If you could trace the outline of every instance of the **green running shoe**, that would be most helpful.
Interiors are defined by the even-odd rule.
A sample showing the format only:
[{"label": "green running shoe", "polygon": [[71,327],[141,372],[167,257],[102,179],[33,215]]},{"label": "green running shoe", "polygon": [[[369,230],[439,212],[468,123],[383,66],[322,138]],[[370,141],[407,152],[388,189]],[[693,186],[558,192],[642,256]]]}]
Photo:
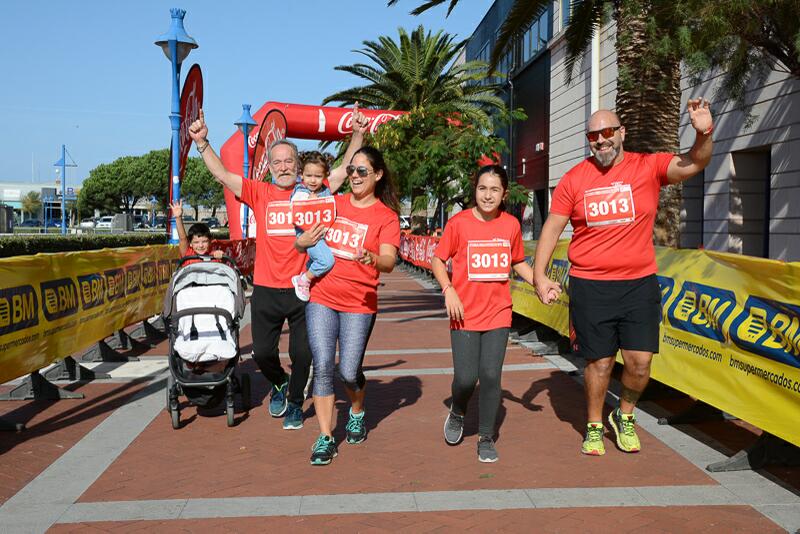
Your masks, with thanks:
[{"label": "green running shoe", "polygon": [[615,433],[617,446],[623,451],[629,453],[635,453],[641,451],[641,444],[635,430],[635,416],[632,414],[622,414],[618,408],[609,413],[608,420]]},{"label": "green running shoe", "polygon": [[604,428],[601,423],[588,423],[586,432],[581,451],[583,454],[590,455],[600,456],[605,454],[605,450],[603,440]]}]

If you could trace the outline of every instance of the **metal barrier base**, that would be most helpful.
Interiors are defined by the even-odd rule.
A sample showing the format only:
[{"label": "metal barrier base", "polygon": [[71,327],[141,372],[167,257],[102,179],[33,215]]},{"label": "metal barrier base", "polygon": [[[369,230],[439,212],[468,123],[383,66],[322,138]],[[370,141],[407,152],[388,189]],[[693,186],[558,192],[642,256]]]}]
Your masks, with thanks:
[{"label": "metal barrier base", "polygon": [[752,446],[740,451],[728,459],[707,465],[706,469],[711,472],[721,472],[759,469],[764,467],[773,465],[795,467],[800,466],[800,448],[780,438],[764,432]]},{"label": "metal barrier base", "polygon": [[131,349],[134,343],[142,345],[139,342],[133,339],[125,331],[121,330],[117,332],[116,337],[112,336],[109,341],[103,340],[99,341],[95,347],[91,349],[81,356],[81,361],[86,362],[120,362],[139,361],[139,358],[132,356],[126,356],[119,353],[116,349]]},{"label": "metal barrier base", "polygon": [[21,384],[7,393],[0,395],[0,400],[49,400],[72,399],[80,399],[85,398],[83,394],[66,390],[53,384],[43,377],[37,370],[24,379]]},{"label": "metal barrier base", "polygon": [[56,366],[46,371],[43,375],[45,379],[50,380],[70,380],[68,381],[84,380],[107,379],[111,378],[109,374],[105,373],[96,372],[81,365],[70,355],[58,362]]},{"label": "metal barrier base", "polygon": [[658,425],[664,425],[692,424],[715,421],[732,420],[738,419],[702,401],[697,400],[688,409],[683,412],[666,417],[662,417],[658,419]]}]

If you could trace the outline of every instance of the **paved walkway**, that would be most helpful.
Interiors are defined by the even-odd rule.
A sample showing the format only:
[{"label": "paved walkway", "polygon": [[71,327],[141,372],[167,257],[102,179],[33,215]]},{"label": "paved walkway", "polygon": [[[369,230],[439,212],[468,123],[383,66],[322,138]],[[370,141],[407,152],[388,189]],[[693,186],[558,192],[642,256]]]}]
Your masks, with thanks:
[{"label": "paved walkway", "polygon": [[[557,356],[544,358],[517,344],[509,344],[503,379],[503,402],[499,416],[498,464],[480,464],[476,457],[477,403],[473,402],[466,421],[466,439],[458,447],[447,447],[441,436],[452,372],[448,327],[438,292],[425,280],[400,270],[382,278],[379,318],[366,356],[368,440],[360,445],[341,444],[339,456],[328,467],[310,467],[308,459],[317,428],[310,401],[306,406],[306,427],[298,431],[283,431],[278,420],[268,417],[263,401],[268,385],[248,358],[242,365],[253,377],[253,410],[238,413],[238,425],[227,429],[224,417],[198,415],[192,407],[182,409],[183,428],[174,432],[164,410],[165,342],[143,353],[139,362],[101,365],[114,379],[68,386],[87,395],[80,401],[0,403],[0,417],[29,425],[25,432],[0,434],[0,532],[175,531],[222,531],[255,532],[285,527],[295,531],[420,531],[605,532],[638,531],[779,532],[800,529],[799,469],[709,474],[704,466],[725,458],[754,437],[749,430],[730,422],[680,429],[656,425],[656,418],[678,401],[645,404],[639,414],[643,451],[633,456],[620,453],[608,439],[604,458],[579,455],[584,413],[582,387],[569,362]],[[251,326],[244,326],[241,337],[242,353],[250,354]],[[342,442],[346,412],[341,400],[336,439]],[[715,433],[716,441],[699,432]]]}]

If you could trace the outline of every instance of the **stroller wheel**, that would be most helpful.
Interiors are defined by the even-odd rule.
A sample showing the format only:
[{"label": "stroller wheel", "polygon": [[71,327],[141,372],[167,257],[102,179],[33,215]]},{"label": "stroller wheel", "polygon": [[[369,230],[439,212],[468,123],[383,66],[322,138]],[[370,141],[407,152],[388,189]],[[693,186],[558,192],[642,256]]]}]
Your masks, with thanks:
[{"label": "stroller wheel", "polygon": [[235,413],[234,406],[232,405],[227,405],[226,408],[227,422],[227,426],[230,427],[234,426],[235,420],[234,421]]},{"label": "stroller wheel", "polygon": [[244,411],[248,411],[252,408],[251,389],[250,376],[246,373],[242,373],[240,381],[240,390],[242,398],[242,406]]},{"label": "stroller wheel", "polygon": [[180,420],[180,411],[176,409],[170,411],[172,425],[173,429],[179,429],[181,425]]}]

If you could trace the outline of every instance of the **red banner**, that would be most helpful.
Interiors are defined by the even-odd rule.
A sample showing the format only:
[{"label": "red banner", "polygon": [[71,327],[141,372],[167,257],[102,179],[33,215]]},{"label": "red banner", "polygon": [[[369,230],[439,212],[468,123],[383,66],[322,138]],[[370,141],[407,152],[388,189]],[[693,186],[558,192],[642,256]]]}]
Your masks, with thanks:
[{"label": "red banner", "polygon": [[234,260],[241,274],[246,275],[251,275],[254,271],[256,248],[255,238],[250,238],[246,240],[213,240],[211,246],[211,250],[222,250],[224,254]]},{"label": "red banner", "polygon": [[401,235],[400,250],[399,252],[402,259],[418,267],[431,270],[431,260],[433,257],[439,241],[439,237],[425,236],[418,236],[408,234]]},{"label": "red banner", "polygon": [[[200,65],[194,64],[189,70],[182,89],[180,107],[181,122],[179,133],[179,180],[182,181],[185,171],[186,162],[193,142],[189,136],[189,126],[199,118],[199,112],[203,104],[203,80]],[[170,153],[170,178],[168,190],[169,203],[172,203],[172,181],[173,171],[171,167],[172,163],[172,153]]]}]

